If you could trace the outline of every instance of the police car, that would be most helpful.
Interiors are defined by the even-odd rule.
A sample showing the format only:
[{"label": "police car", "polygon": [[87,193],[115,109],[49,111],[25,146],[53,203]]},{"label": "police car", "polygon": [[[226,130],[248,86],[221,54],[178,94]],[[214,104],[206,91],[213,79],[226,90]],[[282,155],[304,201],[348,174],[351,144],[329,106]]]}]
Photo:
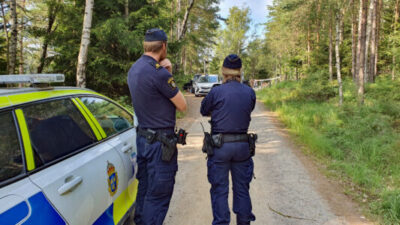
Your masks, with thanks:
[{"label": "police car", "polygon": [[133,115],[114,101],[91,90],[71,87],[51,87],[41,84],[55,82],[64,82],[64,75],[20,75],[16,76],[2,75],[0,79],[0,84],[15,83],[31,83],[33,87],[27,88],[0,88],[0,225],[17,224],[69,224],[74,225],[97,224],[124,224],[131,215],[136,198],[138,182],[135,178],[137,169],[136,162],[136,134]]}]

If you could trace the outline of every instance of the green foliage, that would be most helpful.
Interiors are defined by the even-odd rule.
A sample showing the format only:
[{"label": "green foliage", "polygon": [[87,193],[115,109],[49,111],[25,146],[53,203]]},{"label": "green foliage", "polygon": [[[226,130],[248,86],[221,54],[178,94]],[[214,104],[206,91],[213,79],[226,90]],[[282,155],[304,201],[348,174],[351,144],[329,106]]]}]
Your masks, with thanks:
[{"label": "green foliage", "polygon": [[381,214],[384,218],[384,222],[387,224],[395,224],[396,221],[400,221],[400,191],[396,190],[398,191],[389,191],[383,194],[382,198],[382,202],[377,208],[377,213]]},{"label": "green foliage", "polygon": [[212,73],[220,73],[220,69],[223,61],[226,56],[230,54],[236,54],[243,58],[246,54],[246,45],[247,33],[250,27],[250,13],[249,8],[245,8],[241,9],[235,6],[230,9],[228,17],[226,21],[226,28],[219,30],[217,38],[217,43],[215,47],[215,56],[212,63]]},{"label": "green foliage", "polygon": [[8,73],[7,68],[7,59],[6,55],[7,51],[7,45],[6,41],[4,37],[0,37],[0,74],[4,74]]},{"label": "green foliage", "polygon": [[[194,72],[198,72],[202,68],[204,58],[210,57],[210,48],[215,44],[214,39],[218,25],[217,17],[219,0],[196,0],[189,17],[186,35],[182,40],[177,40],[178,27],[180,27],[189,0],[180,0],[181,10],[177,9],[177,0],[161,0],[157,1],[139,0],[128,0],[128,15],[125,14],[125,0],[96,0],[94,7],[90,41],[86,69],[86,75],[87,87],[115,98],[122,96],[129,96],[128,87],[126,83],[127,72],[131,66],[143,53],[142,43],[146,30],[156,27],[164,29],[168,35],[168,56],[175,65],[174,76],[182,84],[190,79]],[[66,85],[75,86],[77,61],[81,40],[85,0],[68,1],[50,0],[41,1],[37,0],[26,1],[26,11],[19,10],[19,17],[25,14],[26,32],[18,35],[23,36],[25,45],[24,53],[26,73],[36,73],[43,59],[44,65],[43,73],[62,73],[66,75]],[[6,71],[6,54],[7,46],[4,38],[0,38],[0,71]],[[47,49],[46,57],[42,59],[43,49]],[[6,18],[9,13],[6,9]]]},{"label": "green foliage", "polygon": [[382,77],[374,84],[368,85],[366,89],[366,101],[365,106],[361,107],[357,104],[355,88],[352,81],[345,81],[345,104],[341,107],[337,106],[336,85],[326,82],[324,74],[311,74],[301,82],[283,82],[275,86],[259,91],[257,96],[270,108],[278,112],[280,117],[297,139],[307,146],[307,151],[327,163],[328,168],[335,174],[355,184],[359,191],[356,197],[361,200],[366,199],[369,203],[371,211],[386,224],[398,224],[400,220],[399,202],[400,184],[400,154],[398,150],[400,146],[400,108],[398,88],[400,81],[393,82],[386,77]]},{"label": "green foliage", "polygon": [[301,80],[300,83],[300,87],[297,91],[297,97],[298,99],[302,99],[304,101],[308,101],[323,102],[328,100],[331,98],[336,96],[336,91],[334,86],[328,82],[327,75],[327,71],[321,71],[317,73],[314,73],[306,78]]}]

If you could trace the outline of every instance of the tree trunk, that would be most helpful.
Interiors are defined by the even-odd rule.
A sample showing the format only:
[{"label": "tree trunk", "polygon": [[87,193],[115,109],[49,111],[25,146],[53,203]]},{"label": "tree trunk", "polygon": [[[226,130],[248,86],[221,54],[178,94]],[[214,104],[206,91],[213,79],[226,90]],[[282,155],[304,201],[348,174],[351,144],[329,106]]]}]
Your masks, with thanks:
[{"label": "tree trunk", "polygon": [[372,0],[374,5],[372,13],[372,18],[371,37],[371,47],[370,49],[371,53],[370,58],[369,73],[369,77],[368,81],[371,82],[375,81],[374,80],[375,74],[375,63],[376,53],[377,47],[376,49],[378,39],[377,38],[377,16],[378,4],[378,0]]},{"label": "tree trunk", "polygon": [[180,35],[181,29],[180,31],[181,27],[181,20],[180,15],[182,6],[182,2],[181,1],[183,0],[177,0],[176,15],[178,15],[176,26],[176,37],[179,37]]},{"label": "tree trunk", "polygon": [[127,24],[129,21],[129,0],[125,0],[124,9],[125,7],[125,18]]},{"label": "tree trunk", "polygon": [[4,1],[0,2],[1,6],[1,9],[3,21],[3,28],[5,33],[7,48],[6,56],[7,64],[7,73],[9,70],[9,50],[10,44],[7,26],[8,22],[7,21],[7,17],[6,19],[5,14],[3,2]]},{"label": "tree trunk", "polygon": [[366,1],[364,0],[359,0],[359,10],[358,23],[357,42],[356,65],[356,77],[357,85],[359,85],[359,72],[361,63],[360,59],[361,47],[360,41],[361,36],[362,20],[363,5],[363,1]]},{"label": "tree trunk", "polygon": [[[24,17],[21,13],[20,33],[20,42],[19,40],[20,46],[20,51],[19,70],[19,74],[24,74],[24,46],[23,41],[24,35],[23,37],[24,25]],[[24,11],[25,9],[25,0],[22,0],[22,2],[21,6]]]},{"label": "tree trunk", "polygon": [[[394,32],[395,37],[397,33],[398,22],[399,16],[399,0],[396,0],[395,9],[395,14],[393,26]],[[396,70],[396,64],[397,62],[395,52],[393,51],[392,68],[392,80],[395,80]],[[397,47],[396,46],[395,42],[393,42],[393,48]]]},{"label": "tree trunk", "polygon": [[317,48],[319,46],[320,38],[320,25],[321,21],[320,17],[321,11],[321,5],[320,0],[316,0],[317,4],[317,12],[316,25],[317,41],[316,39],[317,45],[316,44]]},{"label": "tree trunk", "polygon": [[373,13],[375,4],[374,5],[374,0],[370,0],[369,13],[368,12],[367,25],[366,38],[365,51],[364,70],[364,82],[366,83],[369,79],[369,68],[368,64],[369,60],[369,50],[370,42],[371,38],[372,26]]},{"label": "tree trunk", "polygon": [[180,62],[181,66],[182,64],[184,74],[186,74],[185,71],[186,73],[185,69],[186,59],[186,48],[185,45],[182,49],[181,57]]},{"label": "tree trunk", "polygon": [[376,45],[376,53],[374,67],[374,72],[375,76],[373,78],[375,82],[375,77],[379,75],[378,72],[378,68],[379,52],[380,38],[381,20],[381,12],[383,4],[383,0],[378,0],[378,4],[376,8],[377,8],[377,21],[376,36],[377,34],[376,40],[377,38]]},{"label": "tree trunk", "polygon": [[189,18],[190,12],[194,5],[194,1],[196,0],[190,0],[189,4],[187,8],[183,19],[178,38],[178,41],[182,40],[184,37],[186,33],[187,27],[187,23]]},{"label": "tree trunk", "polygon": [[341,67],[340,48],[340,43],[341,31],[340,26],[342,18],[341,17],[340,12],[337,12],[336,19],[336,40],[335,44],[336,60],[336,64],[337,76],[339,87],[339,105],[341,106],[343,103],[343,91],[341,75]]},{"label": "tree trunk", "polygon": [[360,21],[359,26],[360,26],[359,30],[358,45],[358,50],[357,54],[359,55],[359,60],[357,61],[358,67],[358,81],[359,79],[358,86],[358,93],[360,106],[364,104],[364,75],[365,70],[364,65],[365,58],[366,32],[367,25],[368,9],[368,0],[360,0]]},{"label": "tree trunk", "polygon": [[46,31],[46,33],[43,44],[42,45],[42,51],[40,59],[40,62],[37,71],[38,73],[42,73],[44,68],[47,56],[47,52],[51,34],[53,33],[55,29],[53,31],[53,26],[55,22],[57,13],[58,13],[59,6],[58,5],[54,7],[55,8],[50,7],[48,13],[48,23]]},{"label": "tree trunk", "polygon": [[311,46],[311,42],[310,38],[311,39],[310,29],[310,25],[308,22],[307,33],[307,65],[310,66],[310,62]]},{"label": "tree trunk", "polygon": [[356,74],[357,70],[356,71],[357,63],[357,20],[355,8],[355,0],[352,0],[351,5],[352,3],[352,74],[353,80],[356,84],[357,76]]},{"label": "tree trunk", "polygon": [[333,79],[333,42],[332,38],[333,40],[332,34],[333,36],[333,30],[332,26],[333,26],[332,18],[332,14],[330,11],[329,26],[329,79],[332,83]]},{"label": "tree trunk", "polygon": [[76,78],[77,86],[80,87],[86,87],[86,66],[88,53],[88,49],[90,42],[90,36],[92,21],[93,10],[94,4],[94,0],[86,0],[85,11],[84,19],[83,22],[83,26],[81,42],[79,55],[78,57],[78,61]]},{"label": "tree trunk", "polygon": [[10,3],[11,21],[10,19],[11,27],[11,35],[9,49],[10,58],[9,61],[9,74],[15,74],[16,65],[17,53],[18,32],[17,10],[17,7],[16,0],[11,0]]}]

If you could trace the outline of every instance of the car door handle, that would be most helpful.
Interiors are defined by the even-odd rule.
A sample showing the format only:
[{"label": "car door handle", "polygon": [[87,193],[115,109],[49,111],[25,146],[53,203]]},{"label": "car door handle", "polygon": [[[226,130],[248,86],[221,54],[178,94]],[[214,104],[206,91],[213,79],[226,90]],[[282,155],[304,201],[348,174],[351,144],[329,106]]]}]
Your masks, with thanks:
[{"label": "car door handle", "polygon": [[66,194],[74,189],[79,185],[81,184],[83,180],[82,177],[78,176],[79,177],[70,177],[66,178],[66,180],[65,184],[61,186],[58,190],[58,192],[61,196],[62,195]]},{"label": "car door handle", "polygon": [[122,150],[123,153],[127,153],[133,149],[133,146],[131,145],[126,145],[124,146],[123,146],[121,150]]}]

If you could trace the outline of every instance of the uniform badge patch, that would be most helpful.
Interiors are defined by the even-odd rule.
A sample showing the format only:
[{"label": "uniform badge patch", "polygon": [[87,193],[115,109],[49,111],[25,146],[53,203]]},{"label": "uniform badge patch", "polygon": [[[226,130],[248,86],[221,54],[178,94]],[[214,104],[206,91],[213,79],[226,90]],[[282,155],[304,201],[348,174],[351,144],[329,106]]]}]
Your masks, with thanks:
[{"label": "uniform badge patch", "polygon": [[162,66],[161,65],[157,63],[158,64],[155,64],[156,69],[158,69]]},{"label": "uniform badge patch", "polygon": [[171,77],[170,79],[169,77],[168,84],[172,89],[176,89],[176,87],[177,87],[173,77]]},{"label": "uniform badge patch", "polygon": [[107,178],[108,186],[108,190],[111,196],[112,196],[117,192],[118,186],[118,175],[114,165],[112,163],[108,162],[107,163],[107,170],[108,180]]}]

